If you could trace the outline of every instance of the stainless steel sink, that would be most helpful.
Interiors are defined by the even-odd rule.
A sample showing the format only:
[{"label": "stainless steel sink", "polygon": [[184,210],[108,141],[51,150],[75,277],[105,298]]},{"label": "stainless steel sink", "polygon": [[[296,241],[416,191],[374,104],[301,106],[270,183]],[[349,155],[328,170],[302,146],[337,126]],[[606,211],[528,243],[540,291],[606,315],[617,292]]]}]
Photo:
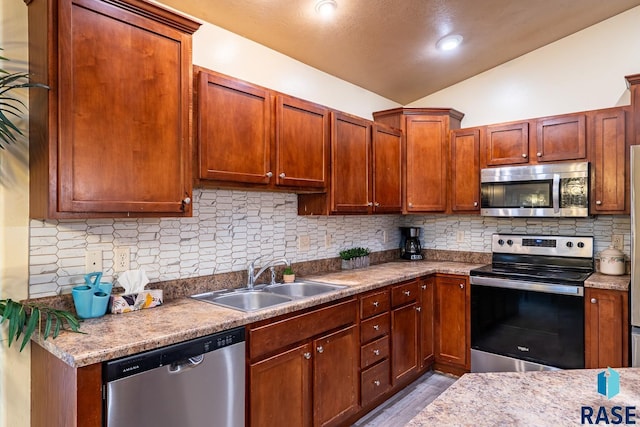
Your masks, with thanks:
[{"label": "stainless steel sink", "polygon": [[300,282],[284,283],[280,283],[266,286],[264,289],[266,291],[299,299],[300,298],[305,298],[345,288],[346,286],[315,282],[305,281],[298,281]]},{"label": "stainless steel sink", "polygon": [[262,309],[280,304],[291,302],[293,299],[287,296],[258,290],[242,290],[236,291],[210,292],[191,296],[192,298],[230,308],[237,309],[244,311],[253,311]]}]

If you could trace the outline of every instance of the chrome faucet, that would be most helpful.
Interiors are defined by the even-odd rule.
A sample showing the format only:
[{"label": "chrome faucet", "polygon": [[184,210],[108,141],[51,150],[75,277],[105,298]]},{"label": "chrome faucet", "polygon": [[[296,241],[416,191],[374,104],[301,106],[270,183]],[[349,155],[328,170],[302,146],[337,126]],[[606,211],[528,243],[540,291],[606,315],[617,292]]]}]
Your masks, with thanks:
[{"label": "chrome faucet", "polygon": [[[261,267],[257,274],[255,272],[255,263],[263,257],[259,257],[248,264],[247,271],[248,275],[247,286],[248,289],[252,289],[254,286],[256,281],[264,271],[270,268],[280,264],[285,265],[290,268],[291,264],[291,261],[285,258],[276,259],[269,261]],[[272,273],[272,283],[274,276]]]}]

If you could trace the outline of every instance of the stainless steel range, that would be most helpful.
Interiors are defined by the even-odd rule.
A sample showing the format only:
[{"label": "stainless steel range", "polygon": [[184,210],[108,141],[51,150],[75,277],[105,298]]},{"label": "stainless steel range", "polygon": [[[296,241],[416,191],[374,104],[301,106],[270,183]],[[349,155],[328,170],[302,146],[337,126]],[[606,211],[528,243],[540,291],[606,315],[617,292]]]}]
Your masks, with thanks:
[{"label": "stainless steel range", "polygon": [[492,238],[492,264],[471,271],[471,371],[476,372],[544,370],[584,368],[584,281],[593,271],[593,237],[543,236],[494,234]]}]

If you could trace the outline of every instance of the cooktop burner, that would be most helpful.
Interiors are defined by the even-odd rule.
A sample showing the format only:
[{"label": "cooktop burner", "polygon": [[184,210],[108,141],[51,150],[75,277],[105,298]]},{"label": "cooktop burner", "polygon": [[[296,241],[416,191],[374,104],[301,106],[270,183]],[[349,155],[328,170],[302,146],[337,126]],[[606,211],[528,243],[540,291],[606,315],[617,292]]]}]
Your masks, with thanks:
[{"label": "cooktop burner", "polygon": [[501,277],[519,279],[572,282],[580,283],[585,281],[592,272],[592,270],[574,271],[559,268],[556,266],[544,266],[540,265],[528,267],[524,266],[487,265],[473,270],[469,273],[476,276]]}]

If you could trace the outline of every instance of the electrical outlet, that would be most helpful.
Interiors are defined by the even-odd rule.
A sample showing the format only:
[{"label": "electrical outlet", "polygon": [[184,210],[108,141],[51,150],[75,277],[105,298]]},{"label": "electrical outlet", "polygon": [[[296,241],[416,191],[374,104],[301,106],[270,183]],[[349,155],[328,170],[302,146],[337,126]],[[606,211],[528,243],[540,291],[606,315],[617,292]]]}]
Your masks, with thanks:
[{"label": "electrical outlet", "polygon": [[614,235],[616,234],[612,235],[612,240],[611,242],[613,246],[617,249],[622,251],[624,248],[624,236],[622,235]]},{"label": "electrical outlet", "polygon": [[464,243],[465,241],[465,233],[466,232],[458,230],[456,234],[456,242],[459,243]]},{"label": "electrical outlet", "polygon": [[87,251],[85,254],[85,273],[102,272],[103,267],[102,256],[102,251],[97,250],[95,251]]},{"label": "electrical outlet", "polygon": [[130,247],[119,247],[114,249],[114,272],[122,272],[126,271],[130,269]]},{"label": "electrical outlet", "polygon": [[310,247],[310,237],[307,235],[302,235],[298,236],[298,250],[303,251],[309,251]]},{"label": "electrical outlet", "polygon": [[328,233],[326,234],[325,235],[325,249],[329,249],[332,245],[332,235]]},{"label": "electrical outlet", "polygon": [[388,243],[388,232],[386,230],[382,230],[382,243],[384,244]]}]

